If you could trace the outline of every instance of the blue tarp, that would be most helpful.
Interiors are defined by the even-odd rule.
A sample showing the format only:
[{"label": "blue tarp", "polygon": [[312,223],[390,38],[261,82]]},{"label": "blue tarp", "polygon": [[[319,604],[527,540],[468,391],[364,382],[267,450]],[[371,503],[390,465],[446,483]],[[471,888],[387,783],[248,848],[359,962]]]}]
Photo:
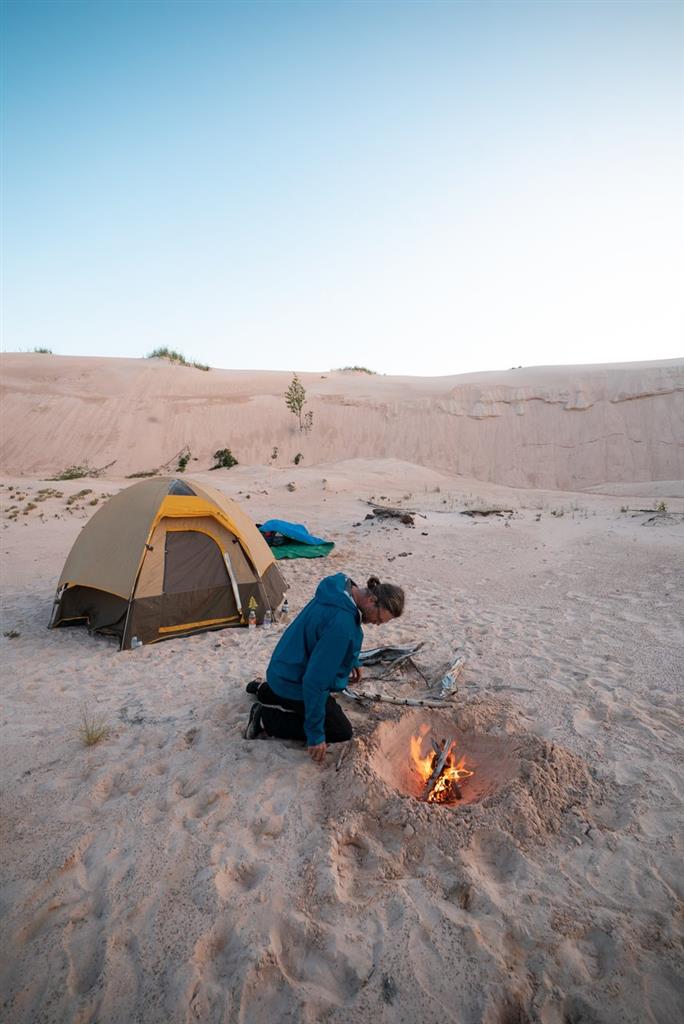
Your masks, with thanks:
[{"label": "blue tarp", "polygon": [[311,535],[303,524],[296,524],[274,519],[257,526],[269,545],[276,559],[326,557],[334,546],[334,542],[329,542]]},{"label": "blue tarp", "polygon": [[318,545],[330,543],[324,539],[315,537],[309,533],[306,527],[302,524],[296,524],[274,519],[259,525],[259,529],[262,534],[273,533],[279,533],[283,536],[303,544]]}]

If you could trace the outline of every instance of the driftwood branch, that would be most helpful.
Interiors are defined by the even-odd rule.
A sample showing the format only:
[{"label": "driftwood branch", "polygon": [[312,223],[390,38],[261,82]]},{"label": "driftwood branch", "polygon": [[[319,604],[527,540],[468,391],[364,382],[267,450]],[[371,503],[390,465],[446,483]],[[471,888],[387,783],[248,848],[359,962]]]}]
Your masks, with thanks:
[{"label": "driftwood branch", "polygon": [[366,499],[365,503],[371,507],[374,515],[380,518],[386,517],[389,518],[398,518],[402,520],[406,517],[410,517],[419,516],[424,519],[428,519],[426,515],[414,509],[410,509],[379,505]]},{"label": "driftwood branch", "polygon": [[351,746],[351,740],[342,744],[342,749],[337,760],[335,768],[336,771],[339,771],[348,753]]},{"label": "driftwood branch", "polygon": [[499,516],[512,515],[514,510],[512,509],[487,508],[485,509],[470,509],[462,510],[459,514],[471,517],[485,517],[493,515]]},{"label": "driftwood branch", "polygon": [[378,693],[353,693],[349,690],[345,690],[341,693],[348,698],[362,704],[367,702],[384,703],[397,706],[420,707],[432,709],[443,709],[449,707],[448,703],[435,697],[427,697],[426,699],[408,698],[402,698],[386,696]]}]

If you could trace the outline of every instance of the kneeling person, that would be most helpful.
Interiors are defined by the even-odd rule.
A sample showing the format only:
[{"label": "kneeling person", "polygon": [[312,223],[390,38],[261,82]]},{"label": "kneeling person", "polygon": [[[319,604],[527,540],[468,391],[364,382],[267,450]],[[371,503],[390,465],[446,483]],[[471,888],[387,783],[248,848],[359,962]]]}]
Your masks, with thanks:
[{"label": "kneeling person", "polygon": [[358,659],[363,639],[362,623],[381,625],[401,615],[404,607],[404,594],[401,588],[370,576],[365,587],[360,587],[342,573],[322,579],[313,598],[287,628],[275,648],[267,670],[266,680],[256,690],[257,702],[251,710],[245,738],[254,739],[263,732],[274,737],[305,741],[313,761],[324,762],[327,744],[349,740],[352,736],[352,725],[331,694],[345,689],[350,681],[357,682],[361,675]]}]

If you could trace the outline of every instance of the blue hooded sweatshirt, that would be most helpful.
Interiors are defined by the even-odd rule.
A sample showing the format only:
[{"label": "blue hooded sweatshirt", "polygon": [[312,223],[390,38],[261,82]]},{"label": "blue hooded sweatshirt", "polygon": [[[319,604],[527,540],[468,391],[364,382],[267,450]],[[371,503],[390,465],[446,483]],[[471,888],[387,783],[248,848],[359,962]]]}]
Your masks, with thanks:
[{"label": "blue hooded sweatshirt", "polygon": [[325,742],[324,724],[326,703],[331,691],[340,691],[346,688],[351,670],[356,666],[363,639],[360,613],[348,590],[349,579],[341,573],[322,579],[315,595],[284,632],[273,653],[266,674],[268,684],[278,696],[305,702],[304,728],[308,744],[312,746]]}]

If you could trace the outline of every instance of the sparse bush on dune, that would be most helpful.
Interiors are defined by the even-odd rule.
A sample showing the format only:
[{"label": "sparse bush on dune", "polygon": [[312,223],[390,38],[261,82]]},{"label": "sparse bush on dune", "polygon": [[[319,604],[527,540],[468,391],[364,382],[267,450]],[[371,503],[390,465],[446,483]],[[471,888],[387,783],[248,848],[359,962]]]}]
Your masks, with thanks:
[{"label": "sparse bush on dune", "polygon": [[101,467],[94,467],[90,466],[87,459],[81,464],[74,464],[67,467],[58,474],[48,479],[51,481],[61,481],[77,479],[85,477],[96,478],[102,475],[108,469],[116,463],[117,459]]},{"label": "sparse bush on dune", "polygon": [[167,347],[161,347],[154,350],[145,357],[149,359],[156,358],[165,359],[173,363],[184,366],[196,368],[205,371],[210,371],[210,366],[196,361],[187,360],[183,354]]},{"label": "sparse bush on dune", "polygon": [[59,473],[50,479],[54,481],[72,480],[90,476],[91,472],[90,468],[87,463],[77,465],[75,464],[67,467]]},{"label": "sparse bush on dune", "polygon": [[363,366],[353,365],[355,366],[347,366],[339,368],[337,372],[352,372],[363,373],[369,375],[377,375],[375,371]]},{"label": "sparse bush on dune", "polygon": [[53,354],[52,350],[48,348],[42,347],[35,347],[32,351],[37,354]]},{"label": "sparse bush on dune", "polygon": [[176,467],[176,472],[182,473],[184,472],[191,457],[191,452],[189,448],[185,448],[179,453],[178,460]]}]

